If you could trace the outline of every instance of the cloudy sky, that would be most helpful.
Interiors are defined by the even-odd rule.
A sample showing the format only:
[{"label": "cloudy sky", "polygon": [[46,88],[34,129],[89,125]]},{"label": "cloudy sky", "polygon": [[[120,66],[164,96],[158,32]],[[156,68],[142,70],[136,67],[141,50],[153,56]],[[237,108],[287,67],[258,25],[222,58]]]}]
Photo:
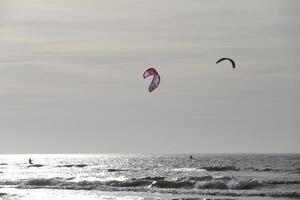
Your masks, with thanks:
[{"label": "cloudy sky", "polygon": [[[300,152],[300,1],[296,0],[126,0],[28,0],[24,1],[12,0],[0,0],[0,153],[176,153],[193,152],[204,153],[227,152],[241,153],[248,152]],[[142,74],[150,66],[156,67],[162,78],[160,87],[149,95],[147,89],[151,79],[143,79]],[[237,67],[234,71],[228,62],[214,64],[220,57],[231,57],[237,62]]]}]

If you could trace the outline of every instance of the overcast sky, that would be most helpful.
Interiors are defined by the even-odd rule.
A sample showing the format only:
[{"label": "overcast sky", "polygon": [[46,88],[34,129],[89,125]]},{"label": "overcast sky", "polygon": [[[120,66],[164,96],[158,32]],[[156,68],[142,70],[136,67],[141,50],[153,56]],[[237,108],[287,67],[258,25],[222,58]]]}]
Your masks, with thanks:
[{"label": "overcast sky", "polygon": [[[12,0],[0,0],[0,153],[180,153],[191,152],[202,153],[289,152],[300,152],[300,1],[296,0],[87,0],[28,0],[24,1]],[[147,90],[151,79],[142,79],[143,72],[150,66],[155,67],[161,75],[162,80],[159,88],[150,94]],[[220,57],[232,57],[236,62],[236,70],[232,69],[229,62],[215,63]]]}]

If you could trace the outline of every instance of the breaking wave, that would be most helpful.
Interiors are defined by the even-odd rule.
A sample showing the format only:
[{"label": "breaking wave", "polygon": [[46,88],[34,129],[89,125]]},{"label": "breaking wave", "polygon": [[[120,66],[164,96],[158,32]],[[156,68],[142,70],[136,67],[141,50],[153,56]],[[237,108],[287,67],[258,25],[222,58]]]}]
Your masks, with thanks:
[{"label": "breaking wave", "polygon": [[82,190],[120,191],[147,191],[175,193],[182,194],[218,195],[231,196],[259,196],[282,197],[300,198],[300,191],[264,191],[260,189],[268,185],[287,184],[300,184],[300,181],[262,181],[250,179],[246,179],[240,180],[233,177],[226,176],[222,177],[217,177],[206,175],[207,176],[202,176],[180,177],[173,179],[161,176],[135,178],[123,180],[95,181],[81,180],[83,181],[74,181],[73,178],[36,178],[16,180],[1,180],[0,185],[10,185],[22,189],[31,189],[44,188],[59,189]]},{"label": "breaking wave", "polygon": [[53,186],[56,188],[63,188],[73,186],[94,186],[95,188],[98,186],[125,187],[140,187],[167,188],[180,188],[189,189],[193,188],[202,189],[242,190],[249,190],[261,187],[267,184],[299,184],[300,181],[278,181],[260,182],[256,180],[249,179],[243,180],[234,179],[233,177],[214,177],[209,175],[207,176],[185,177],[177,178],[173,180],[166,177],[147,177],[127,179],[122,181],[118,180],[102,181],[90,181],[84,180],[76,182],[72,181],[74,177],[70,178],[39,178],[23,179],[14,181],[10,180],[4,180],[0,181],[0,185],[16,185],[20,187],[35,186]]},{"label": "breaking wave", "polygon": [[229,190],[227,189],[236,190],[249,190],[261,187],[262,185],[262,184],[255,180],[232,180],[228,182],[227,182],[223,180],[211,180],[209,181],[199,182],[196,184],[196,188],[201,189],[214,189]]}]

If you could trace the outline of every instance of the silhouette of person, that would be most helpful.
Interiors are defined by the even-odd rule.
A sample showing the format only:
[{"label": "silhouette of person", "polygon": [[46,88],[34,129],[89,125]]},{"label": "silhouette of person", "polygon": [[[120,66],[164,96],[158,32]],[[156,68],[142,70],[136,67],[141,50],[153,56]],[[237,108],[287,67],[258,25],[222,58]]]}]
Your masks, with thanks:
[{"label": "silhouette of person", "polygon": [[29,164],[33,164],[32,161],[31,157],[30,159],[29,157]]}]

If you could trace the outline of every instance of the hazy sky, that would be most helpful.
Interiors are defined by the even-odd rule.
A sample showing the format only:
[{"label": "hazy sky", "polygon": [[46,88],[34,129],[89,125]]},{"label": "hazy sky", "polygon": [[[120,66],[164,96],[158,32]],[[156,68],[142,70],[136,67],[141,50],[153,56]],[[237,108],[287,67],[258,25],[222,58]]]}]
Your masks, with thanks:
[{"label": "hazy sky", "polygon": [[[0,153],[134,153],[235,152],[300,152],[300,0],[294,0],[84,0],[0,0]],[[147,89],[151,79],[143,79],[142,74],[150,66],[156,67],[162,78],[160,87],[149,95]],[[232,57],[237,63],[236,71],[232,69],[230,63],[215,64],[216,60],[222,57]]]}]

